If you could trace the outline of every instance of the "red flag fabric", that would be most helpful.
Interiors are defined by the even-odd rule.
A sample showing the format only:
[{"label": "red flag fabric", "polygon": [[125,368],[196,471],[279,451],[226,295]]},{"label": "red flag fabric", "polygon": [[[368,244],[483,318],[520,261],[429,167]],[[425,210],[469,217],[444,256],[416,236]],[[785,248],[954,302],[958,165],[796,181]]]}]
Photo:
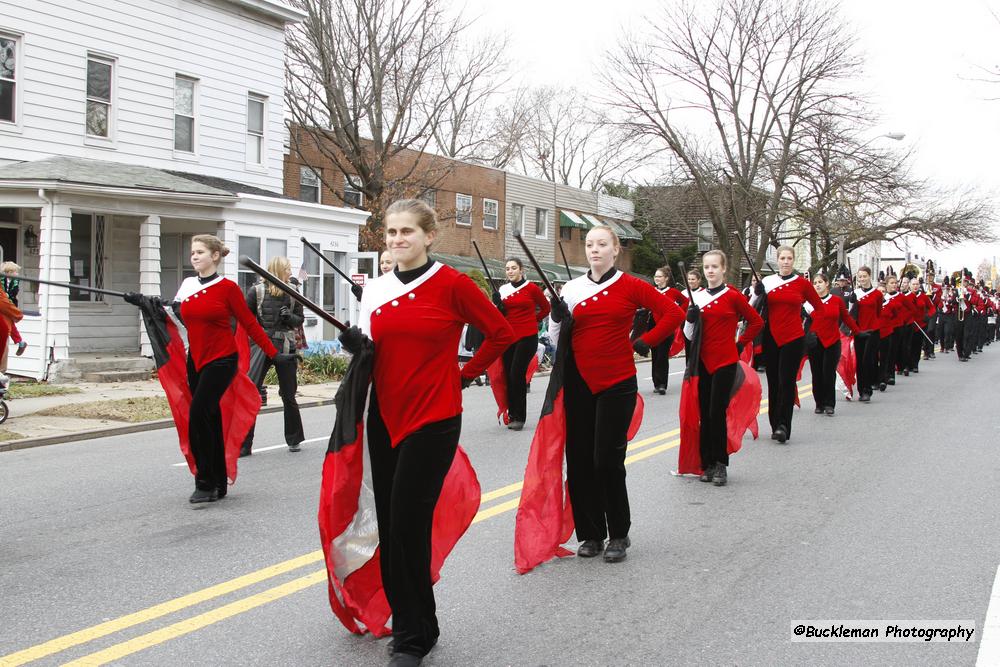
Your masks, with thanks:
[{"label": "red flag fabric", "polygon": [[[498,407],[497,416],[500,424],[505,425],[509,423],[506,380],[502,356],[488,366],[487,373],[493,395]],[[530,383],[539,365],[537,355],[533,355],[526,372],[526,381]]]},{"label": "red flag fabric", "polygon": [[[318,523],[328,578],[328,596],[332,612],[350,632],[358,634],[369,632],[378,637],[391,633],[388,623],[391,613],[381,580],[375,500],[370,479],[365,469],[363,419],[375,350],[370,342],[366,349],[354,356],[335,398],[337,417],[324,462],[318,513]],[[464,450],[459,446],[443,485],[433,518],[431,572],[432,581],[438,581],[444,560],[470,525],[479,508],[481,491],[477,477]]]},{"label": "red flag fabric", "polygon": [[847,388],[848,394],[853,396],[856,379],[856,370],[857,366],[853,336],[841,335],[841,355],[838,365],[837,371]]},{"label": "red flag fabric", "polygon": [[674,357],[681,353],[684,349],[684,337],[682,332],[678,331],[675,335],[669,351],[669,357]]},{"label": "red flag fabric", "polygon": [[804,353],[800,361],[799,367],[797,372],[795,384],[795,390],[794,403],[796,407],[801,407],[799,395],[798,390],[798,384],[801,380],[803,369],[808,358],[808,355]]}]

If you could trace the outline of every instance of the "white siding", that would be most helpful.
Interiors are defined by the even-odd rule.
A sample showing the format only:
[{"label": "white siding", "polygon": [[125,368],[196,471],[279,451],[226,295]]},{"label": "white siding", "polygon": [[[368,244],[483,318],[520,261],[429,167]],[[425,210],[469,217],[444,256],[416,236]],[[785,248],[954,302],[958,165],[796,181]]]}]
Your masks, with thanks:
[{"label": "white siding", "polygon": [[[0,127],[0,164],[60,155],[93,158],[217,176],[281,192],[282,172],[284,57],[283,25],[217,0],[0,0],[0,30],[23,34],[20,61],[21,127]],[[114,100],[115,132],[113,147],[90,145],[84,132],[87,52],[116,57]],[[198,79],[196,131],[197,158],[179,160],[173,150],[173,80],[178,73]],[[248,91],[268,96],[266,170],[245,167],[246,104]]]},{"label": "white siding", "polygon": [[[539,261],[555,262],[554,249],[558,234],[558,223],[555,184],[546,181],[508,173],[506,179],[505,221],[507,221],[505,237],[505,251],[510,256],[523,256],[523,251],[513,236],[513,230],[511,222],[511,207],[515,204],[524,205],[524,230],[523,237],[529,247]],[[535,237],[535,212],[537,208],[547,209],[549,218],[547,239],[539,239]]]},{"label": "white siding", "polygon": [[631,200],[607,195],[599,193],[597,197],[597,212],[599,217],[609,217],[616,220],[622,220],[631,223],[634,219],[634,204]]}]

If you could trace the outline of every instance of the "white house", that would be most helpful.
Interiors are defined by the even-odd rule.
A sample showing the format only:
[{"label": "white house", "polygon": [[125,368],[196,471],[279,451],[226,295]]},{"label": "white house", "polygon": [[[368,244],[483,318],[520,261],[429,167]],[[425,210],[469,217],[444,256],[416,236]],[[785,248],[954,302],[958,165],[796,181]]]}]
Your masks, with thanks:
[{"label": "white house", "polygon": [[[245,253],[264,264],[271,256],[286,255],[303,271],[306,293],[319,303],[341,301],[323,293],[324,274],[316,257],[303,256],[302,236],[329,252],[352,254],[367,212],[307,203],[283,196],[283,141],[284,37],[286,25],[302,20],[305,14],[275,0],[0,0],[0,253],[22,265],[24,276],[124,291],[135,290],[170,297],[190,270],[187,260],[188,239],[196,233],[217,233],[233,251],[225,263],[225,273],[247,284],[253,276],[238,271],[237,256]],[[19,326],[30,346],[23,357],[9,357],[9,372],[37,378],[74,375],[89,355],[137,357],[148,352],[136,309],[117,298],[22,284],[21,308],[29,313]],[[313,318],[305,329],[310,339],[321,338],[321,328]]]}]

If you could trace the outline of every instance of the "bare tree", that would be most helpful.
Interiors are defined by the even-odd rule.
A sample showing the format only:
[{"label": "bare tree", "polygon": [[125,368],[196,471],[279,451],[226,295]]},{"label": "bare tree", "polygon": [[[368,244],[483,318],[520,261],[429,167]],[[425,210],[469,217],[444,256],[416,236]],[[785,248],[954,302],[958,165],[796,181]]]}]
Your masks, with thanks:
[{"label": "bare tree", "polygon": [[325,186],[346,202],[345,180],[364,195],[365,208],[372,212],[368,227],[361,234],[362,248],[381,247],[380,229],[384,207],[394,198],[414,189],[414,183],[426,184],[444,176],[440,173],[442,161],[424,160],[424,154],[444,113],[458,100],[481,85],[482,65],[467,64],[455,49],[469,24],[451,12],[445,0],[294,0],[309,16],[289,32],[287,46],[289,55],[286,94],[293,125],[291,136],[292,149],[302,156],[318,154],[325,168],[322,173]]},{"label": "bare tree", "polygon": [[[710,8],[690,0],[667,7],[660,16],[651,18],[649,34],[626,36],[610,56],[604,78],[617,124],[635,137],[648,139],[671,153],[710,213],[717,245],[732,256],[732,236],[749,222],[757,233],[754,263],[760,266],[785,214],[785,190],[802,123],[815,113],[844,113],[849,96],[845,82],[860,72],[853,36],[833,7],[811,0],[789,3],[778,0],[718,0]],[[740,271],[735,262],[731,273]]]}]

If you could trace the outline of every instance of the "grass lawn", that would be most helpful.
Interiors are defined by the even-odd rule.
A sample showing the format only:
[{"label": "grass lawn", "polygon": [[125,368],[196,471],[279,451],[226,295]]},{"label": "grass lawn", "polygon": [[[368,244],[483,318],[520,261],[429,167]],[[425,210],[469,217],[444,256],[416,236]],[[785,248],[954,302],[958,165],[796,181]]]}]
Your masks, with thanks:
[{"label": "grass lawn", "polygon": [[81,389],[68,385],[56,385],[43,383],[27,382],[12,382],[9,388],[9,397],[12,399],[59,395],[74,394],[81,393]]},{"label": "grass lawn", "polygon": [[21,434],[9,431],[4,430],[0,430],[0,441],[16,440],[25,437]]},{"label": "grass lawn", "polygon": [[136,423],[161,419],[171,416],[166,397],[139,397],[133,398],[61,405],[45,409],[34,414],[41,415],[81,418],[85,419],[101,419]]}]

